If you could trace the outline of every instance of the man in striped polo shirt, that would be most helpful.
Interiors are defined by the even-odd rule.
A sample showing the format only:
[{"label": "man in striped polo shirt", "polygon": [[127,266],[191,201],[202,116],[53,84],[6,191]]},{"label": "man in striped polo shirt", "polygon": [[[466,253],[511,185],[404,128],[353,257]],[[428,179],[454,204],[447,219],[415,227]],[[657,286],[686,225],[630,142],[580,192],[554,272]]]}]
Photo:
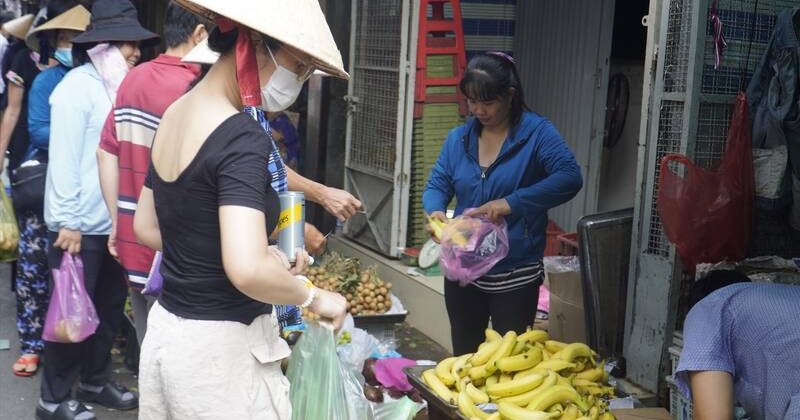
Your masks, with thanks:
[{"label": "man in striped polo shirt", "polygon": [[119,87],[115,105],[107,119],[102,133],[100,146],[97,153],[102,190],[114,226],[108,244],[110,253],[120,260],[128,275],[131,302],[133,309],[137,336],[140,346],[146,331],[147,312],[154,299],[141,294],[154,259],[154,251],[137,243],[133,228],[133,221],[138,199],[150,162],[150,148],[161,117],[168,107],[188,90],[201,74],[201,66],[182,62],[181,58],[207,36],[207,21],[171,2],[167,8],[163,37],[167,47],[166,51],[150,61],[137,66],[129,72]]}]

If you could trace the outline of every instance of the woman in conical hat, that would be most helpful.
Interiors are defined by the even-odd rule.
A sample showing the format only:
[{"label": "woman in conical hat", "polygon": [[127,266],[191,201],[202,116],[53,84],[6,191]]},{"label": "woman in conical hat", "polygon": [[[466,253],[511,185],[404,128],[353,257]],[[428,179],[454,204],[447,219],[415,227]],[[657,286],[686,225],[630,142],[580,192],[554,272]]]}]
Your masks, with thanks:
[{"label": "woman in conical hat", "polygon": [[[32,376],[37,370],[39,358],[43,351],[42,330],[47,309],[50,272],[47,262],[47,248],[49,244],[43,217],[44,179],[40,177],[46,172],[47,152],[50,127],[50,112],[49,97],[55,87],[72,66],[71,38],[84,30],[89,21],[90,12],[78,5],[28,32],[27,41],[29,48],[40,55],[40,63],[53,61],[58,63],[38,74],[29,86],[27,113],[27,123],[29,144],[20,168],[12,168],[11,173],[13,201],[20,231],[18,266],[22,268],[15,272],[17,307],[26,309],[17,312],[17,327],[20,338],[21,356],[11,369],[18,376]],[[41,183],[28,180],[40,179]]]},{"label": "woman in conical hat", "polygon": [[[317,69],[346,79],[341,58],[317,0],[272,0],[258,1],[184,0],[180,4],[217,21],[218,26],[209,37],[209,46],[221,55],[202,81],[167,110],[162,119],[152,147],[152,163],[136,211],[134,226],[139,241],[163,252],[161,271],[164,281],[162,295],[151,310],[140,363],[140,419],[190,418],[195,419],[292,419],[288,383],[281,372],[280,361],[290,354],[289,346],[280,338],[272,304],[290,304],[309,309],[338,328],[345,316],[346,302],[341,295],[319,289],[298,274],[306,267],[308,254],[298,249],[293,269],[281,252],[268,247],[268,236],[276,227],[281,206],[265,169],[273,146],[256,117],[264,116],[257,110],[281,111],[293,103],[307,78]],[[202,379],[198,379],[197,368],[203,366]]]}]

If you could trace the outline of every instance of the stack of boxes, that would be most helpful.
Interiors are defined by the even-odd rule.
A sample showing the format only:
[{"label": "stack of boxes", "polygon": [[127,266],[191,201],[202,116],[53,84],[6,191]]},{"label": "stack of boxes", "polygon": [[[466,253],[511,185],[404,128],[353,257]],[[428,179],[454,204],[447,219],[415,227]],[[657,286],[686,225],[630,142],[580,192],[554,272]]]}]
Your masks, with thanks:
[{"label": "stack of boxes", "polygon": [[[425,214],[422,204],[422,197],[430,172],[434,165],[449,131],[464,122],[464,118],[460,114],[459,105],[456,101],[451,103],[425,103],[416,105],[422,107],[421,117],[414,119],[414,128],[412,140],[412,158],[409,220],[407,244],[413,247],[421,247],[429,237],[425,230]],[[451,76],[455,73],[453,57],[449,55],[430,55],[426,57],[427,63],[426,69],[428,78],[438,78]],[[426,89],[427,95],[455,95],[457,87],[453,86],[431,86]]]}]

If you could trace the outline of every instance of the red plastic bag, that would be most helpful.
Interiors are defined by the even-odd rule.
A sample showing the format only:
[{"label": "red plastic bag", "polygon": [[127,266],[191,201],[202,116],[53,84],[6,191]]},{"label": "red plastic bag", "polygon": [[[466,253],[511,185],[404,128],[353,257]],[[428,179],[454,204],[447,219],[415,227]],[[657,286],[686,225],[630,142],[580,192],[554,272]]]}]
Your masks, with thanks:
[{"label": "red plastic bag", "polygon": [[83,266],[80,256],[73,256],[64,251],[62,258],[60,268],[52,270],[52,275],[54,288],[51,296],[43,332],[44,340],[63,343],[75,343],[82,342],[94,333],[99,323],[98,315],[92,301],[85,288]]},{"label": "red plastic bag", "polygon": [[[747,115],[747,101],[744,93],[740,93],[737,98],[728,135],[726,149],[718,170],[710,170],[695,166],[685,155],[671,154],[663,157],[660,164],[660,175],[657,208],[667,238],[674,244],[686,270],[694,273],[697,263],[715,263],[725,259],[737,261],[745,258],[751,238],[754,192],[754,181],[751,142],[751,130]],[[685,165],[685,176],[681,177],[669,168],[670,161]]]}]

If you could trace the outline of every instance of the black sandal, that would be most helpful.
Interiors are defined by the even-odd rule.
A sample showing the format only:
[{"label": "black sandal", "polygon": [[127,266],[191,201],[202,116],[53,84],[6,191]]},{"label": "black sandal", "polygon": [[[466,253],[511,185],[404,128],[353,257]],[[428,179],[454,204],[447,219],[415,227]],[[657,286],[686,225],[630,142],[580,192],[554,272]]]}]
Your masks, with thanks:
[{"label": "black sandal", "polygon": [[37,404],[36,413],[36,420],[74,420],[78,419],[83,420],[94,420],[96,417],[93,412],[80,402],[75,400],[68,400],[59,404],[55,411],[51,412],[46,409],[39,404]]},{"label": "black sandal", "polygon": [[[112,382],[108,382],[99,392],[92,392],[79,387],[77,394],[77,399],[84,402],[93,402],[110,409],[121,410],[131,410],[138,407],[138,399],[136,395],[131,392],[124,386]],[[130,394],[134,397],[129,399],[124,399],[125,394]]]}]

